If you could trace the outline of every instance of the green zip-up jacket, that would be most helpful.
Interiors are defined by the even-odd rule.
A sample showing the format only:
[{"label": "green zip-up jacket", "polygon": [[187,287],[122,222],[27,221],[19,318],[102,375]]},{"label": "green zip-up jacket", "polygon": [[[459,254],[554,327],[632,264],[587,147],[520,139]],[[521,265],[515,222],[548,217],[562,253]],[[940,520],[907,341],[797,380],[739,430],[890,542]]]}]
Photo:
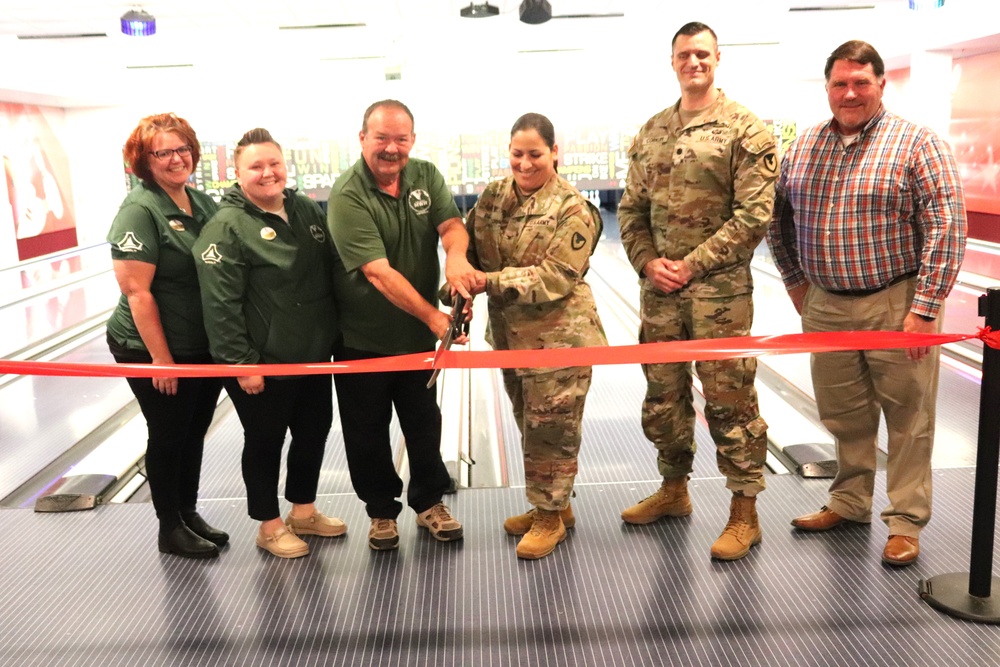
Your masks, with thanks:
[{"label": "green zip-up jacket", "polygon": [[205,320],[212,356],[220,363],[236,364],[325,362],[330,360],[337,324],[332,281],[333,247],[326,229],[323,213],[316,203],[290,189],[285,190],[285,210],[289,219],[287,223],[279,216],[264,211],[249,201],[237,184],[223,198],[218,212],[205,227],[193,249],[200,286]]}]

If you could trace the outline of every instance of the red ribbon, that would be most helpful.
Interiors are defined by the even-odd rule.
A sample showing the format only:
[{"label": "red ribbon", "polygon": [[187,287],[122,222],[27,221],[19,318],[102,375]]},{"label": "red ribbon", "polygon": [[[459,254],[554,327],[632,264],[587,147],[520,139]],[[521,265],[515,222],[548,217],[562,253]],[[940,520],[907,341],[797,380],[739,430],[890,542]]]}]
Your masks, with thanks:
[{"label": "red ribbon", "polygon": [[[927,347],[977,338],[993,348],[1000,348],[1000,334],[985,326],[975,334],[925,334],[887,331],[857,331],[790,334],[651,343],[633,345],[533,350],[467,351],[446,350],[439,358],[437,368],[534,368],[703,361],[767,355],[921,347]],[[304,375],[420,370],[431,370],[433,353],[420,353],[345,362],[302,364],[235,365],[204,365],[98,364],[0,360],[0,374],[97,377],[221,377]]]}]

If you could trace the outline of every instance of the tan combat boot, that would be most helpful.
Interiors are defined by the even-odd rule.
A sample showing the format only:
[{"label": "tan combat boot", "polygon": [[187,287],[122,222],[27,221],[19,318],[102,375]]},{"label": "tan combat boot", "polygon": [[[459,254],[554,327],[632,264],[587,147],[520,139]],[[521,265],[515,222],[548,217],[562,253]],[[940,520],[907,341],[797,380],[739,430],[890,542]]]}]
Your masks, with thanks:
[{"label": "tan combat boot", "polygon": [[621,514],[622,521],[632,524],[647,524],[664,517],[682,517],[690,515],[693,510],[687,487],[688,477],[664,480],[660,488],[653,494],[625,510]]},{"label": "tan combat boot", "polygon": [[752,546],[761,543],[762,535],[755,506],[756,496],[749,497],[734,493],[731,503],[729,520],[722,534],[711,547],[711,556],[716,559],[723,560],[736,560],[746,556]]},{"label": "tan combat boot", "polygon": [[536,509],[531,529],[521,539],[516,548],[516,553],[519,558],[528,559],[539,559],[551,553],[566,536],[566,530],[558,511]]},{"label": "tan combat boot", "polygon": [[[519,515],[508,517],[503,524],[504,529],[508,534],[517,536],[526,534],[531,528],[533,524],[536,509],[532,509],[527,512]],[[559,512],[561,518],[566,529],[574,528],[575,522],[575,518],[570,504],[564,509]]]}]

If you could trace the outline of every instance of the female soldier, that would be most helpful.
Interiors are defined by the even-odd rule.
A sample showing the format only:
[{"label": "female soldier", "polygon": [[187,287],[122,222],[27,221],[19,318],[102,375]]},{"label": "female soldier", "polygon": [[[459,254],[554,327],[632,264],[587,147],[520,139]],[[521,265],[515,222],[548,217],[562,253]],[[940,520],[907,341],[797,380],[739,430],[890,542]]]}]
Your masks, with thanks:
[{"label": "female soldier", "polygon": [[[169,113],[144,117],[126,141],[122,156],[141,182],[127,195],[109,231],[114,273],[123,294],[107,325],[107,342],[118,363],[200,364],[211,363],[200,304],[196,270],[190,251],[204,225],[217,209],[212,198],[186,185],[201,154],[196,134],[186,120]],[[191,558],[218,557],[218,547],[227,543],[229,535],[208,525],[196,510],[205,434],[211,423],[222,384],[218,378],[127,378],[147,422],[148,438],[145,462],[152,500],[159,523],[158,550]]]},{"label": "female soldier", "polygon": [[[286,187],[287,170],[281,148],[266,130],[258,128],[247,132],[238,143],[234,156],[238,183],[223,197],[219,211],[204,231],[194,249],[212,355],[219,362],[234,364],[329,362],[337,324],[332,287],[332,245],[325,232],[325,218],[318,204]],[[332,421],[332,382],[329,374],[286,377],[246,376],[224,380],[246,434],[241,466],[247,490],[249,516],[261,522],[255,544],[282,559],[308,555],[309,547],[298,535],[338,536],[347,532],[343,521],[322,515],[314,505],[325,445]],[[293,506],[284,523],[280,517],[277,493],[285,433],[290,430],[292,438],[287,457],[285,497]]]},{"label": "female soldier", "polygon": [[[489,326],[487,335],[495,349],[536,349],[603,345],[607,343],[590,288],[583,280],[601,228],[600,214],[576,189],[556,173],[557,157],[553,125],[545,116],[529,112],[517,120],[512,129],[509,150],[512,176],[489,184],[467,219],[470,262],[478,269],[477,286],[488,295]],[[550,554],[575,522],[569,505],[581,439],[581,421],[592,372],[590,367],[559,368],[503,370],[503,378],[522,436],[527,497],[534,509],[506,520],[503,528],[512,535],[524,535],[517,545],[517,556],[533,560]]]}]

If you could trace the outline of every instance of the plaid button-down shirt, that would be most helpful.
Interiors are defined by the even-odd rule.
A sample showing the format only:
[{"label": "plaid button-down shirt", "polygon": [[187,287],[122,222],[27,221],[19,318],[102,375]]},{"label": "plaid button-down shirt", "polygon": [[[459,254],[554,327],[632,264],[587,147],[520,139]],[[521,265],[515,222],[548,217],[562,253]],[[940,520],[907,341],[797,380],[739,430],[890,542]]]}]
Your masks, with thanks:
[{"label": "plaid button-down shirt", "polygon": [[956,163],[948,146],[931,131],[880,109],[852,144],[844,146],[833,119],[810,129],[794,141],[784,158],[777,188],[773,220],[768,232],[768,244],[788,290],[808,282],[832,291],[878,289],[905,274],[916,273],[918,280],[911,311],[921,315],[935,317],[954,284],[964,256],[967,228],[964,194]]}]

